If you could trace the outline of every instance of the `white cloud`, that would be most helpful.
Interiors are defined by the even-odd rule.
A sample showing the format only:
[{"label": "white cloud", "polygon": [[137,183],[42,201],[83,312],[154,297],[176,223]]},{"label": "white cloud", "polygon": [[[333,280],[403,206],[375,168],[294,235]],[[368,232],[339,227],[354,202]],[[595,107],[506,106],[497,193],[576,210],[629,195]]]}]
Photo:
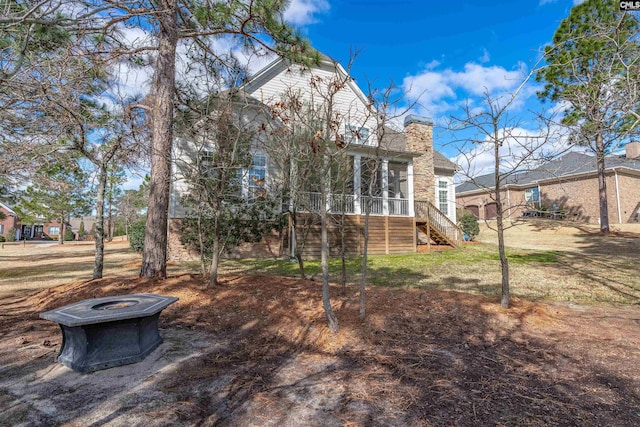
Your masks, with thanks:
[{"label": "white cloud", "polygon": [[[499,139],[502,143],[499,149],[500,168],[502,172],[516,170],[523,171],[532,169],[539,166],[550,158],[565,152],[569,149],[568,139],[564,128],[554,126],[537,130],[532,130],[519,127],[499,129]],[[461,147],[459,153],[450,159],[460,167],[461,171],[457,177],[459,181],[466,181],[471,177],[475,177],[493,172],[495,167],[495,144],[487,138],[483,142]]]},{"label": "white cloud", "polygon": [[[508,70],[500,66],[485,66],[472,62],[467,63],[462,71],[457,71],[450,68],[438,70],[439,62],[433,61],[425,67],[423,72],[405,77],[402,86],[408,99],[419,103],[419,114],[426,114],[435,118],[439,115],[447,113],[466,104],[473,104],[473,98],[483,95],[485,91],[494,97],[498,97],[508,93],[518,87],[526,76],[528,69],[524,63],[519,62],[513,70]],[[516,106],[520,107],[529,96],[535,94],[535,90],[529,88]]]},{"label": "white cloud", "polygon": [[478,59],[480,63],[485,63],[490,61],[490,55],[487,49],[485,47],[483,50],[483,55]]},{"label": "white cloud", "polygon": [[284,20],[294,25],[298,25],[302,26],[314,23],[318,20],[317,15],[327,12],[330,7],[328,1],[324,0],[293,0],[287,9],[284,13]]},{"label": "white cloud", "polygon": [[469,92],[476,95],[481,95],[486,91],[493,93],[497,90],[506,90],[515,89],[522,81],[526,74],[526,65],[520,61],[516,70],[508,71],[502,67],[498,66],[485,67],[481,65],[473,63],[466,63],[463,72],[450,72],[449,78],[451,82]]}]

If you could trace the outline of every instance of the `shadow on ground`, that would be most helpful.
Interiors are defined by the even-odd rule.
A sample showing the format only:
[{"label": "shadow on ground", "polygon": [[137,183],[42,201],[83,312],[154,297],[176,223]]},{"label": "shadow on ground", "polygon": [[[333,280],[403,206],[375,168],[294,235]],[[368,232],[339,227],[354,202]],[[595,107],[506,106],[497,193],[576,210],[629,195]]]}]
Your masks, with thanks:
[{"label": "shadow on ground", "polygon": [[[342,425],[636,425],[640,422],[639,353],[638,311],[629,309],[575,309],[531,303],[516,299],[510,311],[499,308],[496,299],[453,292],[373,288],[368,291],[368,319],[363,323],[358,317],[358,299],[355,293],[333,299],[342,329],[335,335],[325,329],[318,283],[287,278],[256,275],[226,278],[223,287],[205,288],[199,276],[181,276],[157,283],[136,279],[107,279],[44,291],[27,298],[0,305],[0,404],[7,409],[0,414],[0,424],[173,425],[337,426]],[[166,342],[142,363],[81,376],[53,362],[60,339],[55,325],[37,319],[38,312],[91,296],[133,293],[150,292],[178,296],[181,300],[164,311],[161,324]]]}]

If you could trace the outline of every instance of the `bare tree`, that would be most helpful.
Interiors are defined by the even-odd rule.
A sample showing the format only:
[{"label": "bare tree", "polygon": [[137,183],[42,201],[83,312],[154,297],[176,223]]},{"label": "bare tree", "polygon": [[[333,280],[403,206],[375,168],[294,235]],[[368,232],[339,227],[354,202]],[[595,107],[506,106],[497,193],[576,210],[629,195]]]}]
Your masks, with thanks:
[{"label": "bare tree", "polygon": [[[211,286],[218,284],[218,266],[223,253],[244,242],[259,242],[268,231],[280,228],[280,214],[277,208],[280,199],[277,193],[272,193],[264,178],[258,177],[252,168],[257,162],[266,164],[266,159],[254,152],[256,113],[246,102],[245,98],[232,90],[209,97],[204,103],[198,102],[191,105],[189,119],[179,126],[182,152],[176,161],[187,187],[182,201],[187,210],[187,217],[183,222],[182,241],[198,248],[204,272],[204,257],[210,257],[209,282]],[[194,116],[195,110],[201,113]]]},{"label": "bare tree", "polygon": [[[472,105],[468,101],[463,110],[463,115],[449,118],[447,128],[456,136],[452,142],[459,150],[458,165],[462,167],[461,173],[480,188],[486,188],[488,197],[496,204],[496,220],[495,227],[488,223],[489,227],[498,232],[498,250],[501,268],[501,305],[508,309],[510,302],[509,275],[509,262],[506,254],[504,232],[507,227],[505,220],[508,216],[503,203],[503,187],[515,175],[538,165],[539,160],[551,158],[550,150],[545,151],[546,144],[553,138],[553,127],[548,126],[550,122],[539,115],[539,123],[535,132],[524,132],[519,125],[519,119],[513,115],[512,107],[519,94],[532,77],[531,72],[513,93],[500,96],[493,96],[486,89],[480,105]],[[489,185],[475,181],[475,164],[484,153],[489,153],[492,162],[493,182]]]},{"label": "bare tree", "polygon": [[[350,115],[356,113],[339,108],[337,97],[343,91],[350,80],[348,72],[340,72],[335,62],[335,72],[329,76],[321,76],[309,73],[308,87],[303,91],[289,91],[284,94],[282,99],[272,107],[279,122],[279,127],[266,144],[284,144],[290,149],[288,158],[280,166],[285,173],[288,192],[286,197],[293,215],[294,231],[298,237],[298,210],[306,211],[305,219],[317,214],[320,225],[320,249],[322,276],[322,301],[329,328],[333,331],[338,331],[338,321],[331,307],[329,281],[329,261],[330,255],[329,229],[331,225],[333,211],[338,211],[342,196],[333,194],[340,176],[344,176],[343,168],[352,169],[349,163],[348,146],[343,131]],[[297,257],[301,257],[301,252],[296,252]]]}]

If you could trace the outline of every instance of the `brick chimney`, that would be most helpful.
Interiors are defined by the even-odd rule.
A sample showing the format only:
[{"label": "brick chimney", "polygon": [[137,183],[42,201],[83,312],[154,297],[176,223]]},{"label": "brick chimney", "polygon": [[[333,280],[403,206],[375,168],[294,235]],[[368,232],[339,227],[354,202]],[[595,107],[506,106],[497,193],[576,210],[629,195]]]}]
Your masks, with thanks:
[{"label": "brick chimney", "polygon": [[630,142],[625,145],[626,157],[628,159],[636,159],[640,158],[640,142],[636,141],[631,141],[633,142]]},{"label": "brick chimney", "polygon": [[409,151],[422,153],[422,156],[413,159],[414,195],[415,200],[428,200],[435,204],[435,187],[434,160],[432,135],[433,131],[433,122],[430,118],[414,115],[408,115],[404,121],[404,125],[406,148]]}]

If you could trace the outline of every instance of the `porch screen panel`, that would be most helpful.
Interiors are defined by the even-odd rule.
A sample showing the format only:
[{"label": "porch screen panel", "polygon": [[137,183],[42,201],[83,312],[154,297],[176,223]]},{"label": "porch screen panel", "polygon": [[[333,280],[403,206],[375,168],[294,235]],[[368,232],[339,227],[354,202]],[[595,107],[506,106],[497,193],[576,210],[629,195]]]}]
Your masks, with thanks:
[{"label": "porch screen panel", "polygon": [[408,179],[407,164],[403,163],[389,162],[389,198],[408,198]]},{"label": "porch screen panel", "polygon": [[371,183],[373,183],[371,195],[375,197],[381,197],[383,192],[382,177],[382,164],[380,160],[365,158],[361,158],[361,193],[364,197],[369,195],[369,187]]}]

